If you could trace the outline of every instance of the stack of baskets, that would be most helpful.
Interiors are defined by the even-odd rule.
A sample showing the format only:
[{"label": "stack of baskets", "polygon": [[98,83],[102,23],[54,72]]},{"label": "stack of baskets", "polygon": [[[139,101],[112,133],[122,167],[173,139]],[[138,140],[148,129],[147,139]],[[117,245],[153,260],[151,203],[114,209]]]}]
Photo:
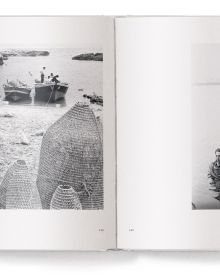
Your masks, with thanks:
[{"label": "stack of baskets", "polygon": [[87,104],[83,103],[78,103],[72,108],[49,128],[43,138],[41,147],[39,167],[36,185],[32,185],[26,163],[22,160],[18,160],[10,166],[0,186],[0,209],[63,209],[103,209],[103,157],[102,126],[100,120],[96,119],[94,114]]}]

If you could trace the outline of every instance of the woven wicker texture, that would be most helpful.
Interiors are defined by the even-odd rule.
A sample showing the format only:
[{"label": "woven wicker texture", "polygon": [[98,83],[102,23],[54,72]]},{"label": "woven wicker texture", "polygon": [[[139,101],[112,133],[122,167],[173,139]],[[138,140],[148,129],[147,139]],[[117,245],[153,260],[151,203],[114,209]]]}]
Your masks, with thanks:
[{"label": "woven wicker texture", "polygon": [[81,210],[82,208],[78,195],[71,186],[63,185],[65,186],[62,185],[58,186],[52,197],[52,199],[50,205],[50,209],[57,209],[55,210],[64,209],[70,209]]},{"label": "woven wicker texture", "polygon": [[25,161],[21,160],[17,160],[16,162],[11,165],[5,175],[0,187],[1,208],[6,209],[41,209],[41,203],[39,194],[36,186],[32,185],[30,179],[28,169]]},{"label": "woven wicker texture", "polygon": [[103,127],[102,122],[100,118],[101,117],[97,117],[96,119],[99,133],[102,141],[103,141]]},{"label": "woven wicker texture", "polygon": [[83,209],[103,209],[103,155],[102,140],[99,131],[96,119],[93,112],[88,105],[82,103],[78,103],[48,129],[42,140],[37,184],[40,195],[43,209],[48,209],[53,195],[57,187],[64,184],[72,186],[74,190],[79,193],[80,201]]},{"label": "woven wicker texture", "polygon": [[7,187],[9,184],[9,183],[11,176],[12,172],[11,171],[12,167],[13,166],[9,167],[1,183],[0,188],[0,209],[5,209],[6,207],[6,195]]}]

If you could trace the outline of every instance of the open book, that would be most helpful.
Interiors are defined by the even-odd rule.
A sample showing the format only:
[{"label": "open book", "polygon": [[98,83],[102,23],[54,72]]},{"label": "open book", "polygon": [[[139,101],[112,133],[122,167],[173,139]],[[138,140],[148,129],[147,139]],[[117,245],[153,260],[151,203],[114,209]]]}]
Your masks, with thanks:
[{"label": "open book", "polygon": [[91,250],[126,249],[213,250],[220,249],[220,210],[220,21],[219,17],[98,17],[0,17],[0,227],[0,249],[45,250]]}]

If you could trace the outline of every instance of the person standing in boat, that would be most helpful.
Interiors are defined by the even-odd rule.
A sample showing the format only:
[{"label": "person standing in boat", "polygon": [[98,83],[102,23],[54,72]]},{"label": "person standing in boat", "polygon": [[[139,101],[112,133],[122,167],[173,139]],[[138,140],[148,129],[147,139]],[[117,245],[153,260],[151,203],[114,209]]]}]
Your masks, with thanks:
[{"label": "person standing in boat", "polygon": [[40,71],[41,75],[41,83],[45,83],[44,82],[45,75],[46,67],[42,67],[44,68]]}]

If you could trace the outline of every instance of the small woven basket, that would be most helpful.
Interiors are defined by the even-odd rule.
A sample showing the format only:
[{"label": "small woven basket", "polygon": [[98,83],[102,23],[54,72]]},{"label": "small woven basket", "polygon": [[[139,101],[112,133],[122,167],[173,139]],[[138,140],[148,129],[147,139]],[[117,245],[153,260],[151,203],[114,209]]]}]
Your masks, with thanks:
[{"label": "small woven basket", "polygon": [[32,185],[29,174],[28,168],[24,160],[18,160],[11,165],[6,173],[4,178],[0,186],[0,204],[1,208],[6,209],[41,209],[41,203],[39,194],[36,185]]},{"label": "small woven basket", "polygon": [[61,185],[59,186],[58,186],[52,197],[51,203],[50,205],[50,209],[54,209],[58,210],[63,209],[70,209],[81,210],[82,208],[78,195],[71,186],[65,185]]}]

